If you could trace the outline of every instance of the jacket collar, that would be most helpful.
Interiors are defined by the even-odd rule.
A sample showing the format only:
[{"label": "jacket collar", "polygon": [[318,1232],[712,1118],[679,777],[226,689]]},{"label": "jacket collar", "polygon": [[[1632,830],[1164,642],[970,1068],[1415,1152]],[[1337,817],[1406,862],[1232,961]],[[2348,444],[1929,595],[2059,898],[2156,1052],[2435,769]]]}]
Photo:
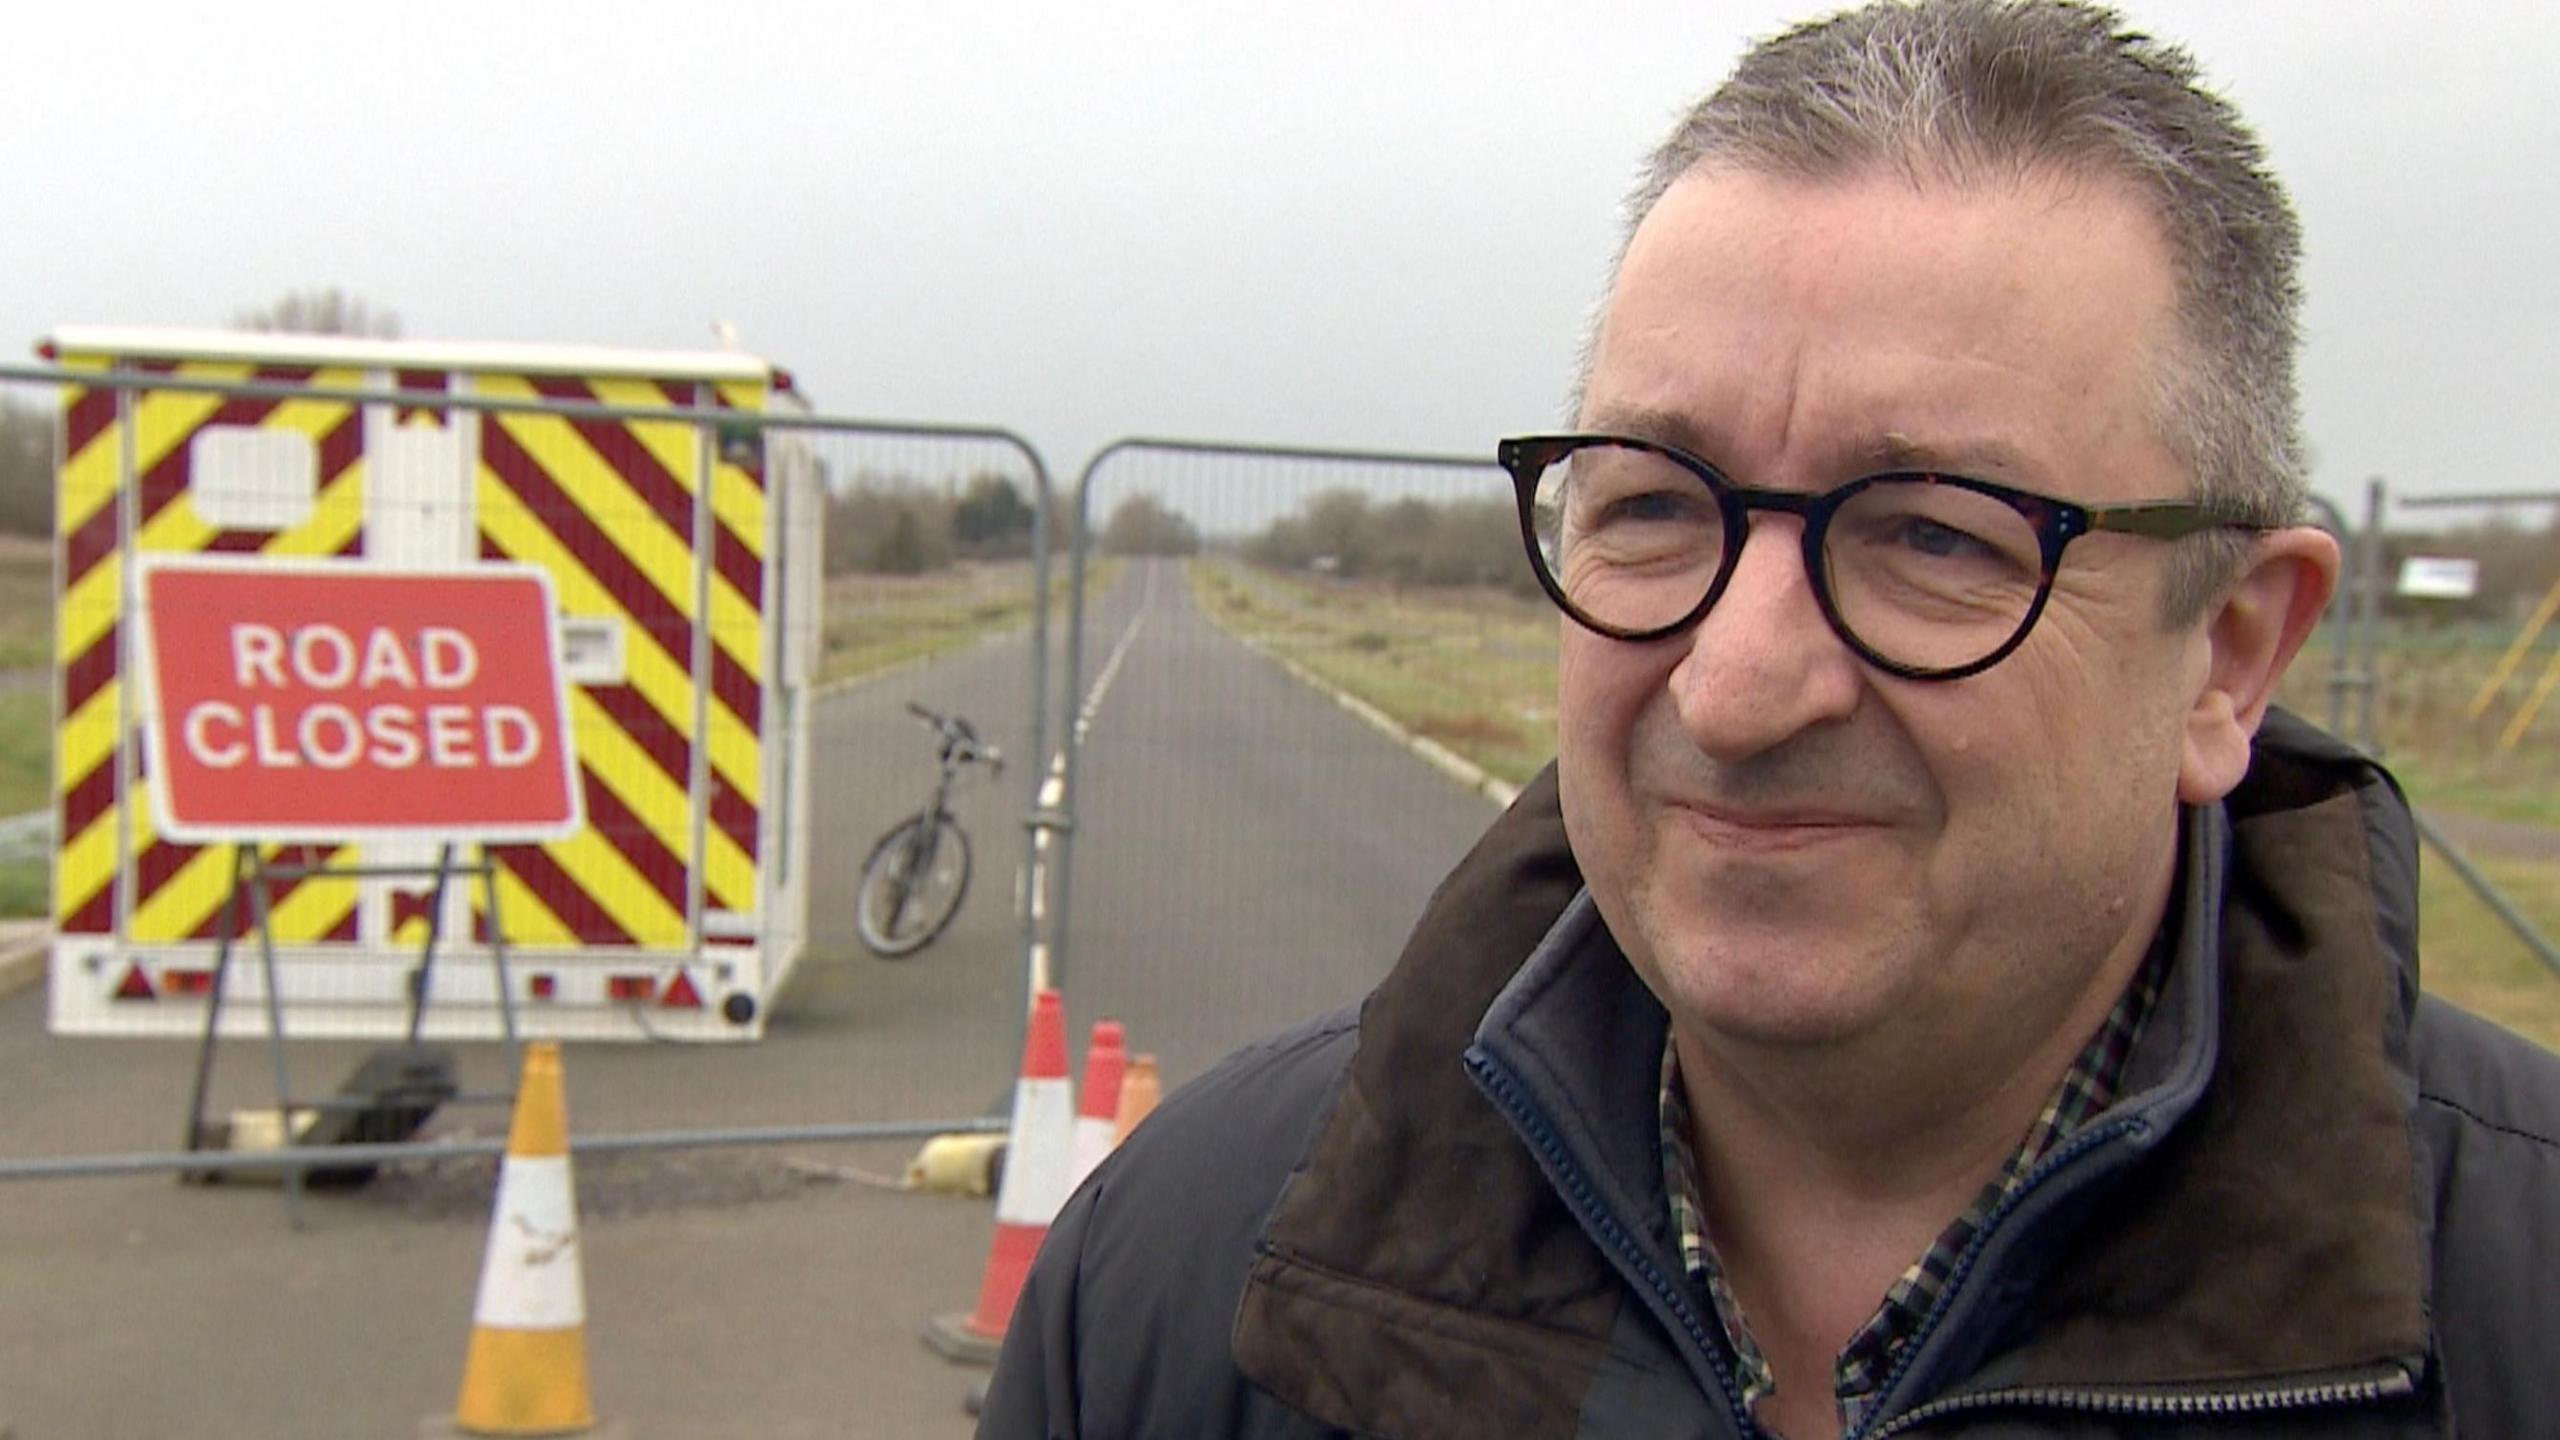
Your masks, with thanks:
[{"label": "jacket collar", "polygon": [[2246,780],[2227,802],[2231,877],[2215,927],[2220,965],[2203,997],[2209,1071],[2190,1108],[2133,1113],[2133,1166],[2086,1201],[2068,1250],[2018,1308],[2016,1348],[1989,1359],[1962,1389],[1983,1393],[2070,1385],[2095,1391],[2207,1386],[2396,1369],[2413,1378],[2423,1370],[2429,1343],[2427,1250],[2409,1127],[2415,1087],[2407,1050],[2416,997],[2414,833],[2404,800],[2378,765],[2287,714],[2270,713]]},{"label": "jacket collar", "polygon": [[[1990,1233],[1972,1278],[1952,1288],[1934,1342],[1894,1386],[1892,1409],[1932,1393],[2150,1390],[2423,1363],[2426,1281],[2407,1127],[2407,1029],[2414,998],[2414,848],[2405,807],[2379,769],[2306,725],[2271,713],[2245,783],[2227,802],[2230,885],[2189,885],[2183,954],[2105,1145],[2075,1161],[2028,1213]],[[1628,1053],[1658,1057],[1664,1018],[1624,963],[1587,963],[1606,942],[1564,844],[1552,769],[1535,781],[1436,894],[1397,968],[1370,998],[1343,1096],[1278,1204],[1236,1324],[1236,1359],[1263,1386],[1330,1423],[1373,1431],[1424,1430],[1452,1393],[1519,1421],[1517,1433],[1572,1433],[1572,1416],[1630,1295],[1681,1335],[1676,1301],[1624,1274],[1627,1253],[1670,1254],[1653,1131],[1653,1067],[1618,1063]],[[1497,1105],[1456,1063],[1471,1046],[1478,1071],[1517,1087]],[[2188,844],[2219,848],[2222,825],[2205,811]],[[1627,1242],[1593,1233],[1605,1218]]]}]

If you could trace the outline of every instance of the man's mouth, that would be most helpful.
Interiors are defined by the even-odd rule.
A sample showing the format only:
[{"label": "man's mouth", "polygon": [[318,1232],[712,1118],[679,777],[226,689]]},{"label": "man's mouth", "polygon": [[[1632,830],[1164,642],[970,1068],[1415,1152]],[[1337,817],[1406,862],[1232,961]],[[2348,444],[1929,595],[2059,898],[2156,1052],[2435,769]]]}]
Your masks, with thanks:
[{"label": "man's mouth", "polygon": [[1877,834],[1887,827],[1884,822],[1870,815],[1818,807],[1792,806],[1746,806],[1674,802],[1673,808],[1684,827],[1705,841],[1724,849],[1779,852],[1812,848]]}]

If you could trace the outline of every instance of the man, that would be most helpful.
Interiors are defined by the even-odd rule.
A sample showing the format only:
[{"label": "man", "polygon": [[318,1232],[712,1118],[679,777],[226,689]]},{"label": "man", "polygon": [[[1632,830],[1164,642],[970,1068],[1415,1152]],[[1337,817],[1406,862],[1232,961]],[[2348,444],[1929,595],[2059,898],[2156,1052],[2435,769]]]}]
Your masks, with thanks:
[{"label": "man", "polygon": [[1937,0],[1865,9],[1768,42],[1689,116],[1655,157],[1590,350],[1575,433],[1505,442],[1534,566],[1563,610],[1559,757],[1436,895],[1396,970],[1363,1006],[1242,1053],[1168,1103],[1060,1217],[1025,1292],[981,1422],[984,1436],[2185,1434],[2520,1435],[2560,1430],[2528,1369],[2560,1327],[2560,1065],[2535,1048],[2415,993],[2412,829],[2389,780],[2268,702],[2335,587],[2336,546],[2294,520],[2303,496],[2293,381],[2296,227],[2251,138],[2181,56],[2068,4]]}]

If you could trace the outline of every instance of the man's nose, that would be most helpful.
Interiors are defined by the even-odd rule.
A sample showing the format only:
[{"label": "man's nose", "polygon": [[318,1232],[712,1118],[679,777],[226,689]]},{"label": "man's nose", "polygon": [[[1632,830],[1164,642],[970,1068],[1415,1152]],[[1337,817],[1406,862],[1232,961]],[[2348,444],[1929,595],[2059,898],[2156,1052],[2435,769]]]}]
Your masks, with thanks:
[{"label": "man's nose", "polygon": [[1864,682],[1862,662],[1839,638],[1823,616],[1804,555],[1799,518],[1757,514],[1737,564],[1716,604],[1688,635],[1688,650],[1667,680],[1680,721],[1695,743],[1714,760],[1736,763],[1775,747],[1810,727],[1847,718],[1857,704]]}]

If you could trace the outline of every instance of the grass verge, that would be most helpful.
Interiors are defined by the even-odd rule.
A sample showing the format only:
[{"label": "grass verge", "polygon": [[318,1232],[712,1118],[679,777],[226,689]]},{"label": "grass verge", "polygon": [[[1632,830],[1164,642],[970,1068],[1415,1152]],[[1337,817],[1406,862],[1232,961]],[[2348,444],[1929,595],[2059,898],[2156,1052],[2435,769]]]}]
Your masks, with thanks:
[{"label": "grass verge", "polygon": [[52,549],[45,541],[28,537],[0,536],[0,670],[19,670],[45,667],[51,663],[53,642]]},{"label": "grass verge", "polygon": [[38,857],[0,861],[0,918],[16,919],[43,918],[50,914],[50,857]]},{"label": "grass verge", "polygon": [[[2560,655],[2530,657],[2490,697],[2478,716],[2470,713],[2501,657],[2505,636],[2484,630],[2463,644],[2431,631],[2401,628],[2386,633],[2374,666],[2378,678],[2373,700],[2373,743],[2416,802],[2424,806],[2560,830],[2560,703],[2531,711],[2533,683]],[[2335,637],[2323,630],[2287,674],[2283,702],[2324,724],[2334,707],[2344,715],[2342,730],[2360,729],[2361,693],[2349,687],[2333,707],[2331,689],[2338,671]],[[2532,716],[2510,737],[2510,727],[2525,715]],[[2360,658],[2351,657],[2350,674],[2362,670]]]},{"label": "grass verge", "polygon": [[[2547,1048],[2560,1052],[2560,981],[2439,857],[2429,850],[2421,860],[2421,979],[2425,988],[2529,1036]],[[2474,855],[2473,862],[2545,937],[2560,939],[2560,861]]]},{"label": "grass verge", "polygon": [[54,729],[50,713],[52,698],[49,683],[18,689],[0,690],[0,817],[43,808],[48,802],[51,783],[51,749]]},{"label": "grass verge", "polygon": [[1555,620],[1545,604],[1491,590],[1395,590],[1383,584],[1331,582],[1278,574],[1223,558],[1203,557],[1189,564],[1195,601],[1216,624],[1257,647],[1294,661],[1326,682],[1370,702],[1415,734],[1435,741],[1515,786],[1528,780],[1554,753]]},{"label": "grass verge", "polygon": [[[849,680],[955,651],[997,632],[1029,625],[1034,607],[1034,568],[1030,560],[958,564],[949,569],[914,577],[866,575],[839,576],[827,582],[819,673],[820,682]],[[1052,566],[1050,606],[1053,627],[1065,625],[1070,583],[1069,565],[1062,556]],[[1092,590],[1108,584],[1109,562],[1097,562],[1087,584]]]},{"label": "grass verge", "polygon": [[[50,685],[0,691],[0,817],[41,809],[49,803],[51,747]],[[0,918],[42,917],[50,912],[50,857],[41,846],[30,852],[0,858]]]}]

